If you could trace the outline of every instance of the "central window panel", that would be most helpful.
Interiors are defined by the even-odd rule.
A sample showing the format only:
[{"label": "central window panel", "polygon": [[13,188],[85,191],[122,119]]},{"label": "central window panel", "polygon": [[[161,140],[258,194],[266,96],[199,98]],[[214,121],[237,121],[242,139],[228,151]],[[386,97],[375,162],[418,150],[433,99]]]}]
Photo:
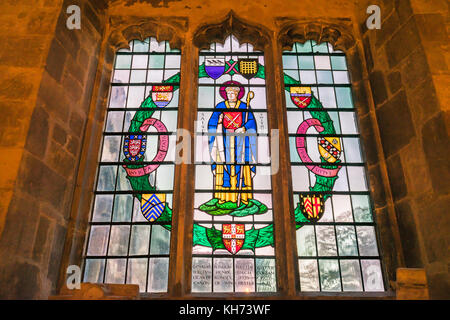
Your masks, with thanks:
[{"label": "central window panel", "polygon": [[264,63],[264,52],[254,50],[251,44],[241,44],[234,36],[230,36],[222,43],[212,44],[209,50],[201,50],[199,60],[198,99],[195,146],[195,161],[196,169],[193,231],[192,292],[277,292],[276,280],[271,176]]}]

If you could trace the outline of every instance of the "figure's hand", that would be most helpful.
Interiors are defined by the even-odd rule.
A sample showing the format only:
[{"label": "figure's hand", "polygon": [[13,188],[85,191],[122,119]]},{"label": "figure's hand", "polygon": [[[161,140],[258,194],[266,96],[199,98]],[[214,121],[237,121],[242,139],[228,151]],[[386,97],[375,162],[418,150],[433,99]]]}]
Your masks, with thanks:
[{"label": "figure's hand", "polygon": [[213,175],[215,176],[216,174],[216,170],[214,170],[216,169],[212,170]]},{"label": "figure's hand", "polygon": [[244,127],[240,127],[236,129],[235,132],[235,133],[239,133],[237,134],[241,133],[245,133],[246,132],[246,128]]},{"label": "figure's hand", "polygon": [[220,123],[218,124],[222,123],[224,115],[222,112],[219,117],[218,123]]},{"label": "figure's hand", "polygon": [[255,178],[256,172],[251,171],[251,176],[253,180],[254,176]]}]

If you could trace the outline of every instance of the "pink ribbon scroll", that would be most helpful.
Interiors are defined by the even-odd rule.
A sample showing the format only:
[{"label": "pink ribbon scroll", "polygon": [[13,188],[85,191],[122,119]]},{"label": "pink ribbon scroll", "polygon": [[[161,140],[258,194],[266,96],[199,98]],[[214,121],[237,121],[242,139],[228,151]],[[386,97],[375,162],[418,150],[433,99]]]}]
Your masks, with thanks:
[{"label": "pink ribbon scroll", "polygon": [[[318,119],[312,118],[304,121],[298,126],[297,134],[306,134],[307,130],[313,125],[320,134],[324,129],[321,123]],[[335,177],[342,166],[340,166],[336,169],[326,169],[315,165],[307,164],[306,167],[315,174],[320,176],[329,177]],[[305,163],[312,163],[313,161],[309,156],[306,150],[305,137],[296,137],[296,145],[298,153],[301,159]]]}]

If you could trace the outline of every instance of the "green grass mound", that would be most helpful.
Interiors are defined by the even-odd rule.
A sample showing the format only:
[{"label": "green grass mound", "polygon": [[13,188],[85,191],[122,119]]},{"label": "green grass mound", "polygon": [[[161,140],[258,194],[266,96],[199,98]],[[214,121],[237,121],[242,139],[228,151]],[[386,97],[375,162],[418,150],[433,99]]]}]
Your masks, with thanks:
[{"label": "green grass mound", "polygon": [[242,217],[250,215],[267,213],[268,209],[267,206],[255,199],[250,199],[248,205],[242,204],[238,207],[236,203],[230,202],[226,202],[222,204],[219,204],[219,199],[214,198],[199,206],[199,210],[206,212],[208,214],[216,216],[226,215],[230,215],[236,217]]}]

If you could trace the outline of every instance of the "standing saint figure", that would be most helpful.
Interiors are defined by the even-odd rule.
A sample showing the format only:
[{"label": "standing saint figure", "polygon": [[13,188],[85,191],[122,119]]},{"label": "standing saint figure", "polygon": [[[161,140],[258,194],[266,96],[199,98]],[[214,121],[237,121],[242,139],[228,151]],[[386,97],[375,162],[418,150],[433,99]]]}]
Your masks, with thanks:
[{"label": "standing saint figure", "polygon": [[[209,142],[209,148],[211,157],[213,163],[211,167],[214,178],[214,198],[218,200],[218,205],[226,203],[229,203],[228,209],[241,207],[241,204],[248,205],[253,196],[251,192],[253,184],[252,180],[256,172],[255,162],[256,154],[256,122],[253,114],[249,109],[248,104],[254,93],[250,91],[246,103],[240,100],[244,96],[245,90],[239,82],[233,81],[229,81],[224,83],[220,89],[220,95],[224,100],[215,106],[216,110],[212,115],[208,122]],[[238,192],[242,190],[247,192]]]}]

